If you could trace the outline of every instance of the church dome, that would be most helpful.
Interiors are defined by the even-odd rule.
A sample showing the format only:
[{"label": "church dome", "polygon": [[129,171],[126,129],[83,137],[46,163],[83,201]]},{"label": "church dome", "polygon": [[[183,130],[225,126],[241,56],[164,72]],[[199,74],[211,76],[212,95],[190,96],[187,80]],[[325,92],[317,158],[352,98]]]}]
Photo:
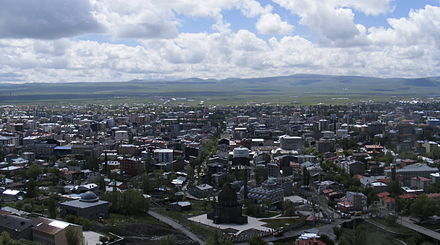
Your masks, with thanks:
[{"label": "church dome", "polygon": [[81,195],[80,201],[85,202],[95,202],[99,200],[99,197],[94,193],[90,191],[88,191],[82,194]]}]

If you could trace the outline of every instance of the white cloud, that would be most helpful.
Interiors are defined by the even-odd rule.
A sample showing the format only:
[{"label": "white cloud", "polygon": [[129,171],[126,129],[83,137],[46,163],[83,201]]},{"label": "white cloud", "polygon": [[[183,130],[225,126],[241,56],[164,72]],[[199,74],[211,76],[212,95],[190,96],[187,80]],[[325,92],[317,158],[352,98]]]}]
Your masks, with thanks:
[{"label": "white cloud", "polygon": [[428,46],[433,45],[440,49],[440,7],[427,5],[423,9],[415,10],[411,10],[408,17],[399,19],[389,18],[388,22],[391,27],[387,29],[374,27],[369,29],[370,34],[369,37],[371,41],[377,44],[383,44],[404,46],[421,45]]},{"label": "white cloud", "polygon": [[178,32],[176,27],[177,21],[173,19],[173,15],[170,9],[163,9],[158,6],[152,1],[146,1],[136,0],[132,1],[118,0],[91,0],[95,13],[96,18],[107,27],[111,34],[117,37],[128,38],[171,38],[177,36]]},{"label": "white cloud", "polygon": [[88,0],[16,0],[12,1],[6,0],[0,0],[0,38],[25,38],[48,39],[56,39],[64,37],[70,37],[88,33],[101,32],[103,28],[96,20],[91,13],[91,7]]},{"label": "white cloud", "polygon": [[382,14],[386,14],[392,12],[395,8],[390,4],[394,1],[392,0],[339,0],[330,0],[328,1],[331,5],[341,7],[348,7],[353,8],[367,15],[373,15],[373,16]]},{"label": "white cloud", "polygon": [[351,9],[347,8],[336,7],[332,1],[325,2],[317,0],[273,0],[274,2],[287,9],[300,17],[300,24],[307,26],[320,37],[321,41],[340,46],[353,45],[365,45],[364,32],[365,28],[361,25],[354,24],[354,14]]},{"label": "white cloud", "polygon": [[286,35],[292,32],[293,28],[293,26],[286,22],[281,20],[280,16],[278,14],[274,14],[266,13],[268,14],[263,14],[259,19],[256,24],[256,28],[260,34],[279,34]]},{"label": "white cloud", "polygon": [[[57,34],[56,40],[40,40],[24,38],[0,38],[0,81],[37,81],[41,82],[76,81],[119,81],[148,78],[179,78],[190,77],[213,78],[272,76],[299,73],[309,73],[359,75],[387,77],[400,76],[417,77],[438,75],[438,67],[440,63],[440,7],[429,6],[410,12],[407,17],[398,19],[388,18],[389,27],[373,27],[366,29],[364,25],[354,22],[357,11],[372,15],[388,13],[391,1],[375,1],[377,5],[369,4],[364,1],[353,1],[331,0],[326,2],[315,0],[273,0],[300,17],[300,23],[308,27],[320,37],[319,42],[313,42],[301,36],[291,34],[294,27],[278,15],[270,5],[263,6],[255,0],[228,0],[224,1],[210,0],[91,0],[91,18],[106,27],[112,37],[126,37],[140,45],[132,46],[125,44],[80,40],[73,38],[60,38],[65,35]],[[211,30],[198,33],[178,33],[180,15],[195,17],[211,18],[215,23]],[[234,31],[222,14],[225,9],[239,10],[243,15],[256,20],[257,34],[245,29]],[[283,36],[266,40],[258,36],[259,33],[268,34],[282,34]],[[68,36],[80,35],[84,32],[72,32]]]}]

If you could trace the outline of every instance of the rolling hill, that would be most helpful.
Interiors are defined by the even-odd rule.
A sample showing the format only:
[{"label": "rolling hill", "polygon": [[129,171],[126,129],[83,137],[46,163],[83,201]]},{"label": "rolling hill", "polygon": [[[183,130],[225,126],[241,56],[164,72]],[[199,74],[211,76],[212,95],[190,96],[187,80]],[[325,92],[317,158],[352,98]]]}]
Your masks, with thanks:
[{"label": "rolling hill", "polygon": [[0,103],[60,102],[108,101],[121,100],[146,100],[153,101],[159,97],[166,98],[191,98],[195,100],[205,100],[217,103],[270,102],[314,101],[309,98],[325,98],[330,99],[347,98],[348,100],[357,99],[401,97],[422,96],[437,96],[440,91],[440,77],[408,79],[402,78],[393,78],[387,79],[381,78],[354,76],[343,76],[296,74],[298,75],[241,79],[237,78],[232,78],[220,80],[192,78],[168,81],[153,81],[135,80],[124,82],[92,82],[70,83],[48,83],[0,84]]}]

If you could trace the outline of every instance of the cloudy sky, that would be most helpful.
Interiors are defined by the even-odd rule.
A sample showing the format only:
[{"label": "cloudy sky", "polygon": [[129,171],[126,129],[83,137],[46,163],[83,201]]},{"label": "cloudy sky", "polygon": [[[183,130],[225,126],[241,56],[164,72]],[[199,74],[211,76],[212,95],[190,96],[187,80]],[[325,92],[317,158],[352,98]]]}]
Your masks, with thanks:
[{"label": "cloudy sky", "polygon": [[0,0],[0,82],[66,82],[89,81],[124,81],[134,79],[166,79],[196,77],[205,78],[253,77],[286,75],[302,73],[345,75],[360,75],[384,77],[413,77],[440,76],[440,0],[229,0]]}]

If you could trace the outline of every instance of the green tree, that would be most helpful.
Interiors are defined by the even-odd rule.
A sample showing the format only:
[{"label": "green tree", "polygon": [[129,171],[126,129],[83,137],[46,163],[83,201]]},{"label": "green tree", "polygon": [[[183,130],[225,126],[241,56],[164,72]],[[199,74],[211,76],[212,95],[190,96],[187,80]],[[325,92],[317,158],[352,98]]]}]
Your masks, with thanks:
[{"label": "green tree", "polygon": [[283,215],[286,216],[294,216],[296,213],[295,207],[293,202],[289,200],[284,200],[282,204]]},{"label": "green tree", "polygon": [[372,188],[366,188],[363,193],[367,196],[367,205],[369,206],[375,202],[380,200],[379,199],[377,195],[373,190]]},{"label": "green tree", "polygon": [[57,210],[57,201],[51,197],[48,199],[47,200],[47,205],[48,209],[49,217],[55,219],[57,216],[58,211]]},{"label": "green tree", "polygon": [[326,235],[324,234],[320,236],[320,240],[322,241],[327,245],[333,245],[335,244],[333,240],[332,240]]},{"label": "green tree", "polygon": [[111,212],[123,214],[128,215],[137,215],[144,214],[148,211],[149,205],[148,200],[144,197],[142,193],[136,190],[131,189],[122,193],[120,192],[108,192],[103,195],[103,199],[108,201],[112,204],[110,208]]},{"label": "green tree", "polygon": [[218,232],[215,232],[214,235],[211,236],[207,239],[206,244],[207,245],[232,245],[234,244],[230,241],[223,235]]},{"label": "green tree", "polygon": [[96,157],[92,156],[91,156],[86,159],[86,168],[91,170],[95,170],[95,171],[99,169],[98,159]]},{"label": "green tree", "polygon": [[77,224],[83,226],[84,230],[89,230],[95,225],[95,221],[90,220],[85,218],[73,215],[66,215],[65,217],[66,221],[72,223]]},{"label": "green tree", "polygon": [[34,179],[30,179],[26,184],[26,197],[31,198],[33,198],[37,196],[37,189]]},{"label": "green tree", "polygon": [[400,195],[401,191],[401,187],[399,181],[395,180],[397,181],[391,181],[389,185],[389,189],[392,196],[395,196]]},{"label": "green tree", "polygon": [[103,176],[99,176],[97,179],[98,187],[99,185],[99,190],[104,192],[105,190],[106,192],[106,187],[105,178]]},{"label": "green tree", "polygon": [[359,245],[365,245],[367,244],[367,240],[366,229],[365,225],[361,225],[363,224],[359,225],[358,225],[355,230],[355,240],[354,244]]},{"label": "green tree", "polygon": [[411,214],[418,217],[422,219],[426,219],[426,218],[435,214],[438,213],[439,207],[439,206],[438,202],[433,199],[430,198],[426,195],[425,194],[418,196],[413,202],[410,207]]},{"label": "green tree", "polygon": [[304,186],[308,186],[310,183],[310,174],[307,169],[308,168],[303,167],[302,172],[303,180],[303,184]]},{"label": "green tree", "polygon": [[251,238],[250,238],[248,242],[249,242],[249,245],[267,245],[268,243],[260,237],[256,236],[255,236]]},{"label": "green tree", "polygon": [[333,227],[333,231],[336,236],[336,238],[338,241],[341,237],[343,231],[342,228],[338,227]]},{"label": "green tree", "polygon": [[28,179],[32,179],[35,180],[42,171],[40,166],[34,163],[29,166],[29,167],[26,171],[26,176]]},{"label": "green tree", "polygon": [[172,235],[169,235],[165,237],[160,239],[160,245],[174,245],[176,244],[175,239],[176,238]]},{"label": "green tree", "polygon": [[392,226],[396,224],[397,218],[397,216],[395,215],[388,215],[386,218],[386,223],[387,221],[388,225]]},{"label": "green tree", "polygon": [[68,245],[82,245],[84,244],[84,240],[82,234],[72,226],[68,226],[66,229],[65,234],[67,242]]}]

